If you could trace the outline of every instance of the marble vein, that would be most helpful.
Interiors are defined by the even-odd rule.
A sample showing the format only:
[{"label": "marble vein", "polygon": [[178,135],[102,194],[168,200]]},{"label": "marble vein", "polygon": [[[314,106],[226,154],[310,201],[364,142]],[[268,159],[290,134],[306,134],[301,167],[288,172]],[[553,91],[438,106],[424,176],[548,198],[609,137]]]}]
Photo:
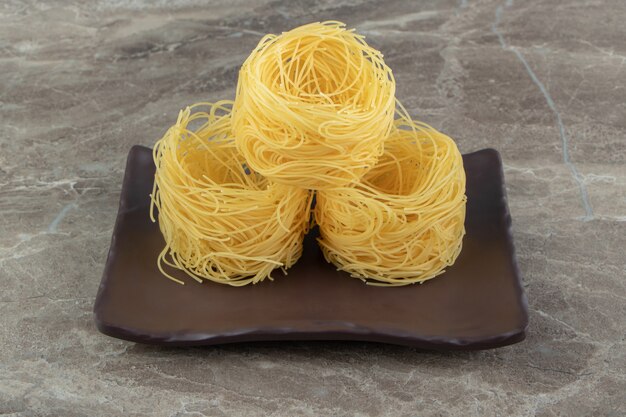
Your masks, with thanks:
[{"label": "marble vein", "polygon": [[[505,1],[431,0],[422,2],[365,0],[160,0],[30,1],[14,0],[0,6],[0,358],[0,416],[164,416],[427,416],[626,416],[626,291],[623,249],[626,245],[626,158],[625,2],[621,0],[583,0],[567,4],[554,0]],[[151,146],[172,122],[181,107],[194,102],[234,98],[237,69],[264,33],[279,33],[304,22],[339,19],[367,34],[367,41],[382,51],[398,82],[397,95],[413,115],[452,136],[463,153],[494,146],[502,155],[519,265],[531,312],[527,341],[494,351],[437,353],[377,344],[330,342],[265,343],[180,349],[139,345],[103,336],[94,326],[92,311],[111,237],[128,149],[135,144]],[[543,60],[535,66],[530,54]]]},{"label": "marble vein", "polygon": [[499,30],[499,26],[504,9],[513,5],[513,0],[506,0],[504,7],[500,5],[496,8],[495,19],[491,27],[492,31],[497,37],[502,48],[513,52],[523,65],[526,71],[533,82],[538,88],[545,99],[548,106],[554,114],[559,131],[561,140],[562,158],[564,163],[569,169],[575,182],[578,186],[582,203],[585,213],[583,220],[588,221],[593,220],[594,216],[593,210],[590,202],[586,184],[583,177],[571,159],[569,151],[569,140],[565,130],[561,115],[557,108],[555,103],[546,87],[539,79],[521,52],[515,47],[508,45],[503,35]]},{"label": "marble vein", "polygon": [[60,224],[67,215],[69,211],[77,207],[77,203],[73,202],[63,207],[61,210],[49,225],[47,229],[48,233],[56,233]]}]

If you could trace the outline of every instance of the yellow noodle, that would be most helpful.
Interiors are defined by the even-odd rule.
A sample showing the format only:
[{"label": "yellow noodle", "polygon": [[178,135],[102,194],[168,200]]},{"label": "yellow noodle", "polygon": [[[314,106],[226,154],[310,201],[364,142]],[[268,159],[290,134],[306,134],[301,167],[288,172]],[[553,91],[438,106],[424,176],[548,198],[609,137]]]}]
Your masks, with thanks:
[{"label": "yellow noodle", "polygon": [[394,130],[385,145],[385,151],[378,164],[354,185],[318,191],[314,216],[322,234],[318,240],[327,260],[342,270],[371,284],[396,286],[422,282],[441,274],[447,266],[452,265],[461,251],[465,216],[465,175],[462,158],[453,140],[425,124],[412,121],[399,105],[400,118],[395,122]]},{"label": "yellow noodle", "polygon": [[[179,269],[198,281],[205,279],[238,287],[270,278],[272,270],[290,268],[302,254],[302,239],[308,230],[312,191],[317,190],[315,218],[321,229],[320,245],[328,262],[373,285],[395,286],[421,282],[441,274],[459,255],[464,234],[465,202],[465,178],[462,159],[452,139],[423,123],[412,121],[395,97],[395,81],[380,52],[365,44],[364,38],[337,21],[308,24],[277,36],[266,35],[241,67],[235,102],[201,103],[182,110],[176,122],[154,148],[156,171],[151,213],[159,212],[159,226],[167,244],[158,258],[159,269],[169,278],[182,283],[167,272],[167,267]],[[399,118],[393,121],[396,105]]]},{"label": "yellow noodle", "polygon": [[311,195],[309,191],[271,182],[248,168],[242,156],[238,153],[231,134],[231,101],[222,101],[214,104],[200,103],[181,111],[177,121],[156,144],[154,150],[154,161],[157,167],[152,198],[151,217],[154,222],[157,211],[159,226],[166,244],[158,259],[160,272],[177,282],[184,283],[166,272],[166,266],[182,270],[197,281],[208,280],[234,286],[240,286],[272,278],[270,274],[276,268],[288,269],[297,261],[302,252],[302,240],[308,229]]},{"label": "yellow noodle", "polygon": [[279,35],[265,35],[240,69],[235,103],[233,109],[233,131],[237,147],[252,169],[276,182],[311,189],[322,189],[340,186],[356,181],[375,165],[393,125],[395,94],[395,80],[381,53],[368,45],[362,37],[339,22],[324,22],[305,25]]}]

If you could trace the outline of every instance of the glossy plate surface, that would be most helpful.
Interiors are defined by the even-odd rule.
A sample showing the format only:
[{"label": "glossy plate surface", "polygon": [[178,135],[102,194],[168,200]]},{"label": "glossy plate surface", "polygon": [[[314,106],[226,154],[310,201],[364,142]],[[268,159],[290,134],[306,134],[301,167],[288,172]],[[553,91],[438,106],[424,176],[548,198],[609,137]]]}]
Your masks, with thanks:
[{"label": "glossy plate surface", "polygon": [[200,284],[182,274],[176,274],[187,283],[183,287],[162,276],[156,266],[157,256],[164,244],[158,225],[149,220],[149,200],[155,169],[150,148],[134,146],[129,153],[118,213],[108,257],[95,304],[95,319],[98,329],[107,335],[137,342],[166,345],[207,345],[236,342],[280,340],[348,340],[382,342],[440,350],[493,348],[518,342],[524,339],[528,320],[527,307],[516,263],[500,157],[496,150],[488,149],[464,155],[468,197],[465,238],[461,255],[446,273],[424,284],[392,288],[368,286],[337,271],[324,260],[313,236],[307,236],[303,256],[285,277],[277,272],[275,281],[237,288],[207,282]]}]

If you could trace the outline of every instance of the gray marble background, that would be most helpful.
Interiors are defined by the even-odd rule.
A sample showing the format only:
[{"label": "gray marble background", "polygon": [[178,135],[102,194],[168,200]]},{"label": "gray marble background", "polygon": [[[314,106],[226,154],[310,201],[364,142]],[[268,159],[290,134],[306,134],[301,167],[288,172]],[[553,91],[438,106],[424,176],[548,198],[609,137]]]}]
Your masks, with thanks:
[{"label": "gray marble background", "polygon": [[[621,416],[626,414],[626,70],[626,2],[619,0],[550,0],[308,1],[224,0],[212,1],[84,0],[4,1],[0,7],[0,415],[110,416],[333,415],[454,416]],[[492,147],[502,152],[520,266],[531,309],[528,340],[515,346],[482,352],[440,354],[384,345],[352,343],[281,343],[189,349],[164,349],[124,342],[98,334],[93,324],[92,308],[110,241],[127,151],[134,144],[151,145],[173,121],[179,109],[190,102],[233,98],[237,69],[261,35],[322,19],[340,19],[357,28],[384,53],[398,80],[398,94],[412,114],[455,137],[463,152]]]}]

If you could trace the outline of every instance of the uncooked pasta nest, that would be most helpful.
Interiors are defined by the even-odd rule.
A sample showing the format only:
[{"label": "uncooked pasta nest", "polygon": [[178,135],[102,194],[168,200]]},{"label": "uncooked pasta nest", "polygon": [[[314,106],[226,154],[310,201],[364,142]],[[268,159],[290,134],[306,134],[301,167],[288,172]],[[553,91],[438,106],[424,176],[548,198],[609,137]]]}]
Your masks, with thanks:
[{"label": "uncooked pasta nest", "polygon": [[158,210],[158,222],[166,244],[158,259],[160,271],[176,282],[183,283],[165,270],[164,265],[182,270],[198,281],[207,280],[234,286],[240,286],[270,278],[273,270],[277,268],[286,269],[292,266],[302,254],[302,239],[308,230],[312,194],[308,191],[270,182],[247,167],[245,159],[238,153],[231,134],[231,102],[223,101],[214,104],[200,103],[181,111],[177,121],[155,145],[154,158],[156,169],[151,211],[153,221]]},{"label": "uncooked pasta nest", "polygon": [[393,124],[395,101],[395,80],[381,53],[367,44],[362,37],[339,22],[325,22],[305,25],[279,35],[265,35],[240,69],[233,115],[233,132],[238,148],[251,168],[273,181],[309,189],[322,189],[344,185],[356,181],[376,164]]},{"label": "uncooked pasta nest", "polygon": [[377,166],[353,186],[340,187],[318,192],[314,214],[321,233],[319,242],[327,260],[342,270],[373,285],[404,285],[426,281],[442,273],[446,267],[452,265],[461,251],[464,228],[466,198],[465,193],[465,176],[461,155],[452,139],[427,125],[412,121],[403,111],[386,143],[385,152]]}]

